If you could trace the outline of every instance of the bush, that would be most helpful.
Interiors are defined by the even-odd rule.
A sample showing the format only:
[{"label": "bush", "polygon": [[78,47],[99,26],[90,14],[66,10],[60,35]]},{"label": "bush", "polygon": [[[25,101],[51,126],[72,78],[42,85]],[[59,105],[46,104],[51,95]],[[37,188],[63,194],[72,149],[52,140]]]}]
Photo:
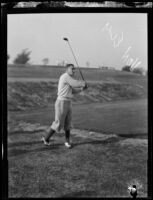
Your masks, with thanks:
[{"label": "bush", "polygon": [[42,58],[43,65],[48,65],[49,61],[49,59],[48,58],[44,58],[43,60]]},{"label": "bush", "polygon": [[122,71],[126,71],[130,72],[131,70],[131,66],[126,65],[126,67],[125,65],[122,69]]},{"label": "bush", "polygon": [[28,49],[23,49],[25,50],[21,50],[23,51],[19,54],[17,56],[13,62],[15,64],[28,64],[28,62],[30,59],[29,55],[30,55],[31,52],[29,51],[26,50]]}]

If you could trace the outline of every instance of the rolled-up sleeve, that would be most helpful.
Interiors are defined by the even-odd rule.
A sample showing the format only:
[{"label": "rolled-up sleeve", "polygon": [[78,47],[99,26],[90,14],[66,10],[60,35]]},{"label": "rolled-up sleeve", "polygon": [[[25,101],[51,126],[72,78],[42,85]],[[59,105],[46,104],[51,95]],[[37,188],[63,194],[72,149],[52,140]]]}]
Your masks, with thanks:
[{"label": "rolled-up sleeve", "polygon": [[76,80],[73,78],[69,76],[67,76],[66,81],[70,86],[75,88],[80,87],[84,87],[84,82]]}]

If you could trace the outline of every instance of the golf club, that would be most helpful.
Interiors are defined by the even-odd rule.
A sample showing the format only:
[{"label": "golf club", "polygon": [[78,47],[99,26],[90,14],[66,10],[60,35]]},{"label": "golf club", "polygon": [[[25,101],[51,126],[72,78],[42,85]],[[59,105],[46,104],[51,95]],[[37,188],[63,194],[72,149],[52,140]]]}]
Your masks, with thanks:
[{"label": "golf club", "polygon": [[69,42],[68,38],[63,38],[63,40],[67,41],[71,51],[76,63],[78,68],[83,81],[85,81],[85,80],[82,73],[77,61],[71,46]]}]

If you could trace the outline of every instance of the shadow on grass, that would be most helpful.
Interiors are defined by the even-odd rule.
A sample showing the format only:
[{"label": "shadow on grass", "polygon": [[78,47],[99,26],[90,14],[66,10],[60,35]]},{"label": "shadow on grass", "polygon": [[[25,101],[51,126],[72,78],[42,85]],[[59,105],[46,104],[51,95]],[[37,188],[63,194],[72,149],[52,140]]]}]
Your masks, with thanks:
[{"label": "shadow on grass", "polygon": [[[54,151],[54,153],[58,153],[58,151],[56,151],[57,150],[61,148],[62,146],[64,147],[63,143],[54,143],[54,141],[50,141],[53,143],[52,144],[51,146],[44,146],[44,144],[40,141],[35,141],[31,142],[17,142],[9,144],[8,143],[8,148],[12,148],[8,150],[8,154],[11,158],[11,156],[16,156],[27,153],[31,153],[34,152],[34,153],[38,152],[42,152],[52,150],[56,150]],[[104,140],[89,139],[84,141],[77,141],[73,143],[72,149],[75,147],[88,144],[95,145],[105,145],[109,144],[110,145],[113,143],[115,143],[121,140],[124,140],[124,138],[138,138],[143,137],[147,138],[147,135],[145,134],[130,134],[132,135],[126,134],[119,134],[120,137],[111,137]],[[35,149],[30,149],[29,147],[25,147],[28,146],[32,147],[33,145],[40,144],[41,142],[42,146],[43,147]],[[28,149],[14,149],[17,147],[21,147],[19,146],[26,148]]]},{"label": "shadow on grass", "polygon": [[119,137],[126,138],[134,138],[137,139],[135,138],[139,139],[137,138],[142,139],[147,139],[148,138],[148,134],[146,133],[133,133],[129,134],[118,134]]},{"label": "shadow on grass", "polygon": [[[8,157],[17,156],[24,154],[30,153],[45,152],[49,152],[47,151],[53,150],[58,150],[60,146],[63,146],[63,144],[54,144],[50,146],[44,146],[44,145],[43,143],[41,148],[33,149],[28,149],[30,148],[26,149],[12,149],[8,150]],[[21,147],[23,144],[24,143],[20,143]],[[54,152],[54,153],[58,153],[58,151],[55,152],[55,151]],[[14,145],[15,147],[15,144]]]},{"label": "shadow on grass", "polygon": [[38,130],[32,131],[34,130],[29,131],[19,130],[8,132],[8,135],[12,135],[21,134],[22,131],[22,134],[28,134],[37,133],[45,131],[43,128],[42,130]]},{"label": "shadow on grass", "polygon": [[117,142],[122,139],[118,138],[120,137],[113,137],[103,140],[98,140],[94,139],[96,140],[86,141],[75,143],[74,142],[73,146],[78,146],[86,144],[98,145],[99,144],[109,144]]},{"label": "shadow on grass", "polygon": [[[25,146],[30,145],[32,148],[32,145],[39,144],[40,144],[40,141],[36,141],[32,142],[17,142],[10,144],[8,144],[8,148],[12,148],[8,150],[8,155],[9,157],[16,156],[28,153],[34,153],[47,151],[51,150],[55,150],[54,153],[58,153],[58,151],[55,151],[61,148],[60,147],[64,146],[63,143],[54,143],[50,146],[46,146],[42,143],[41,142],[42,146],[41,148],[33,149],[29,149],[29,147],[26,148],[28,149],[16,149],[16,147],[20,147],[20,146],[25,148]],[[118,136],[117,138],[112,137],[102,141],[100,140],[93,140],[89,141],[77,142],[73,144],[72,149],[77,146],[88,144],[94,145],[103,144],[110,144],[119,141],[119,140]]]},{"label": "shadow on grass", "polygon": [[72,198],[85,197],[96,197],[97,195],[98,194],[94,191],[78,191],[80,192],[75,192],[64,195],[59,198],[71,198],[74,197]]},{"label": "shadow on grass", "polygon": [[[10,143],[9,142],[8,147],[13,147],[22,146],[31,145],[38,144],[38,141],[33,141],[35,142],[18,142]],[[40,143],[40,142],[39,141],[39,143]]]}]

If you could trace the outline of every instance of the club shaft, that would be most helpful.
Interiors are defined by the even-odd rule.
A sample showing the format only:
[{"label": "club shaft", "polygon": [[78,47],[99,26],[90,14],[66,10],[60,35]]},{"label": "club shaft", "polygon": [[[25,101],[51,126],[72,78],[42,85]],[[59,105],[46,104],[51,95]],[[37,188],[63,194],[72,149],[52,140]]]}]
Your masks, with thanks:
[{"label": "club shaft", "polygon": [[78,68],[83,81],[85,81],[85,80],[79,66],[74,53],[70,44],[68,40],[68,44],[71,50],[72,54],[74,58]]}]

